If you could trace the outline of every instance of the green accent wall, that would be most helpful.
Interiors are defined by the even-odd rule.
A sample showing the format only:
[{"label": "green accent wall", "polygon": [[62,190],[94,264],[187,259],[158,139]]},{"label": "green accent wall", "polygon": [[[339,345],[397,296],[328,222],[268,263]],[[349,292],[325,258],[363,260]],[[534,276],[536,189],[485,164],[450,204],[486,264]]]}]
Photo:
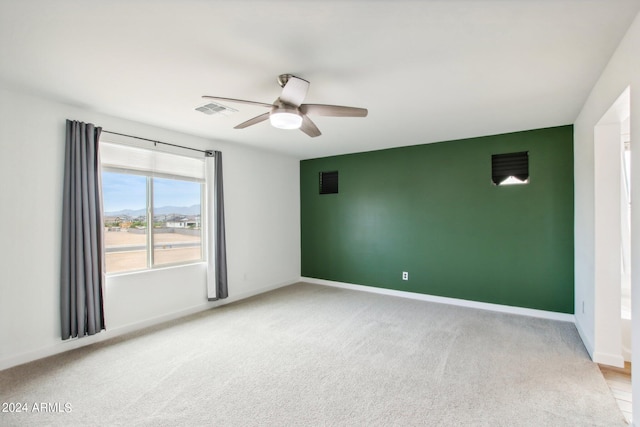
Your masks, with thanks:
[{"label": "green accent wall", "polygon": [[[567,313],[574,313],[573,126],[564,126],[468,139],[300,161],[301,207],[301,274],[308,277],[469,300]],[[491,180],[491,154],[529,151],[530,182],[526,185],[494,186]],[[319,172],[337,170],[339,174],[339,194],[319,195]],[[409,281],[402,281],[402,271],[409,272]]]}]

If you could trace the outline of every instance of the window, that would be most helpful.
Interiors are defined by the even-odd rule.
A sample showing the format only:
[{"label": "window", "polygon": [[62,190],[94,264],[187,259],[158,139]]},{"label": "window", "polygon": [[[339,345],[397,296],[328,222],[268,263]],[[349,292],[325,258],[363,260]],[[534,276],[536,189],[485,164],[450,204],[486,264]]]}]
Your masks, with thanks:
[{"label": "window", "polygon": [[105,248],[105,265],[107,274],[140,270],[163,266],[203,261],[203,212],[205,189],[203,160],[115,144],[101,143],[101,150]]},{"label": "window", "polygon": [[333,171],[331,172],[320,172],[319,177],[319,194],[334,194],[338,193],[338,171]]},{"label": "window", "polygon": [[496,185],[527,184],[529,181],[529,166],[528,151],[523,152],[511,153],[492,155],[492,182]]}]

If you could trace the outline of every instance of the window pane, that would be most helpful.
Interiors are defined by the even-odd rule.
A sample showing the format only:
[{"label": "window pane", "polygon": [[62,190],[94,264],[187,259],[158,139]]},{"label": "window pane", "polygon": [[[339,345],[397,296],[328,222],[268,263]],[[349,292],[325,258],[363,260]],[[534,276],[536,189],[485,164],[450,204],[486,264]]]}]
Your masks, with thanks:
[{"label": "window pane", "polygon": [[147,268],[147,258],[146,232],[147,228],[146,207],[146,176],[109,172],[102,172],[103,201],[105,233],[105,255],[106,273],[112,273],[143,269]]},{"label": "window pane", "polygon": [[153,197],[154,215],[153,222],[154,265],[170,264],[202,260],[201,196],[202,187],[200,183],[175,179],[153,178]]}]

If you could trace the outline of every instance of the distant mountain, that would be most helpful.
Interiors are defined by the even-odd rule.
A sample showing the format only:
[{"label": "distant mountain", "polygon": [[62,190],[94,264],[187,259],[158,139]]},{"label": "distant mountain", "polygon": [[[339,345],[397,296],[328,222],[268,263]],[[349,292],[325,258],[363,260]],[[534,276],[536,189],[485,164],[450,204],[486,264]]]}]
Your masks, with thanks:
[{"label": "distant mountain", "polygon": [[[195,215],[200,214],[201,209],[199,204],[186,207],[168,206],[158,207],[154,209],[154,215],[168,215],[172,214],[181,215]],[[146,209],[130,210],[132,209],[126,209],[118,211],[105,212],[105,216],[128,216],[133,217],[144,216],[146,213]]]},{"label": "distant mountain", "polygon": [[186,207],[181,207],[169,206],[154,208],[154,215],[176,214],[187,215],[196,215],[201,213],[201,209],[200,204],[190,206]]}]

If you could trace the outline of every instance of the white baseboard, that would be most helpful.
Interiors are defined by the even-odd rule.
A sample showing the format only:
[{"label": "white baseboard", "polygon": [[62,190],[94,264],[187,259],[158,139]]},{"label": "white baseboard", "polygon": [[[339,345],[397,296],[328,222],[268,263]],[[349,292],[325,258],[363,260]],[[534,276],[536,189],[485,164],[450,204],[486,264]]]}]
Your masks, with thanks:
[{"label": "white baseboard", "polygon": [[299,282],[298,278],[289,281],[271,285],[240,294],[231,294],[227,299],[207,302],[181,310],[130,324],[109,329],[94,335],[80,338],[74,338],[63,341],[62,340],[57,344],[50,346],[4,358],[0,360],[0,370],[6,369],[40,359],[69,351],[114,338],[152,326],[210,309],[238,301],[283,287]]},{"label": "white baseboard", "polygon": [[578,316],[575,316],[575,325],[581,339],[588,353],[591,360],[594,360],[594,347],[592,342],[588,335],[586,334]]},{"label": "white baseboard", "polygon": [[568,322],[575,323],[574,315],[570,314],[518,307],[452,298],[436,296],[411,292],[388,289],[334,281],[305,277],[301,277],[300,281],[308,283],[335,287],[368,292],[425,301],[479,309],[512,314],[540,318]]},{"label": "white baseboard", "polygon": [[624,358],[619,354],[611,354],[599,352],[595,352],[592,359],[596,363],[603,364],[611,366],[620,368],[624,368]]}]

